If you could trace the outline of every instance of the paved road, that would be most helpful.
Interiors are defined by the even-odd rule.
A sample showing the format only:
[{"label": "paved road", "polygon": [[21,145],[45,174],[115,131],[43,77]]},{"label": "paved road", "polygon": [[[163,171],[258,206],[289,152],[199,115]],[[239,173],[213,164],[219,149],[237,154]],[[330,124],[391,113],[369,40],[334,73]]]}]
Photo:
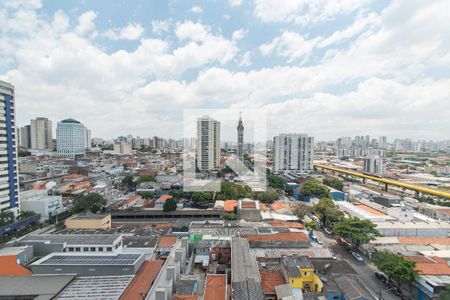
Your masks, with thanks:
[{"label": "paved road", "polygon": [[323,232],[315,230],[315,234],[323,241],[324,247],[327,247],[335,253],[338,260],[344,260],[352,266],[358,274],[368,290],[376,299],[380,299],[379,295],[380,293],[380,283],[381,285],[382,296],[381,299],[386,300],[399,300],[400,298],[394,295],[391,291],[387,291],[388,287],[384,285],[375,277],[374,273],[378,269],[372,264],[364,257],[364,262],[359,262],[348,252],[341,246],[336,243],[335,239],[331,236]]}]

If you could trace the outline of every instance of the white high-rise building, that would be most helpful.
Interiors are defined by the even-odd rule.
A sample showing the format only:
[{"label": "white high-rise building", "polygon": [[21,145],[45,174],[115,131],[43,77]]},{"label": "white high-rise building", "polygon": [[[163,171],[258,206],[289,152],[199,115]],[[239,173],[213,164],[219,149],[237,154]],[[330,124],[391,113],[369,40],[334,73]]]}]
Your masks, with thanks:
[{"label": "white high-rise building", "polygon": [[130,145],[124,141],[119,142],[121,143],[115,144],[114,145],[114,153],[128,155],[130,155],[132,149]]},{"label": "white high-rise building", "polygon": [[29,125],[25,125],[24,127],[20,127],[19,129],[19,133],[20,137],[18,139],[19,143],[18,144],[19,146],[25,149],[30,149],[31,147],[31,126]]},{"label": "white high-rise building", "polygon": [[85,129],[86,133],[85,132],[86,140],[86,149],[91,149],[91,130],[86,127]]},{"label": "white high-rise building", "polygon": [[57,140],[57,151],[58,155],[68,157],[74,158],[77,156],[84,156],[86,148],[86,129],[84,125],[78,121],[70,118],[58,122],[56,130]]},{"label": "white high-rise building", "polygon": [[16,214],[19,208],[18,181],[17,152],[15,122],[15,105],[14,86],[6,82],[0,81],[0,170],[0,212],[10,211]]},{"label": "white high-rise building", "polygon": [[38,150],[53,150],[52,131],[52,122],[47,118],[40,117],[31,120],[31,148]]},{"label": "white high-rise building", "polygon": [[383,159],[376,155],[371,155],[369,156],[364,158],[363,161],[364,165],[363,168],[363,172],[377,175],[381,175],[380,176],[384,174],[386,170],[385,166],[383,162]]},{"label": "white high-rise building", "polygon": [[305,134],[281,134],[275,137],[274,136],[273,159],[273,171],[305,171],[313,169],[314,151],[314,137],[309,137]]},{"label": "white high-rise building", "polygon": [[385,136],[380,136],[378,140],[378,148],[385,149],[387,145],[387,137]]},{"label": "white high-rise building", "polygon": [[197,167],[202,171],[218,169],[220,165],[220,122],[211,118],[207,116],[197,118]]}]

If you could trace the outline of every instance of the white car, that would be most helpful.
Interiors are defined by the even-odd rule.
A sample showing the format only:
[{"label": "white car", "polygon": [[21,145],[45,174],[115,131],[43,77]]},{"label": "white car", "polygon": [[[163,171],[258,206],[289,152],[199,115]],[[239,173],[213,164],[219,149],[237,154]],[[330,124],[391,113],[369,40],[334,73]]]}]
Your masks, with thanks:
[{"label": "white car", "polygon": [[357,261],[362,262],[363,262],[363,259],[360,254],[359,254],[355,252],[351,252],[352,255]]},{"label": "white car", "polygon": [[327,234],[332,235],[332,230],[329,228],[324,228],[324,230]]}]

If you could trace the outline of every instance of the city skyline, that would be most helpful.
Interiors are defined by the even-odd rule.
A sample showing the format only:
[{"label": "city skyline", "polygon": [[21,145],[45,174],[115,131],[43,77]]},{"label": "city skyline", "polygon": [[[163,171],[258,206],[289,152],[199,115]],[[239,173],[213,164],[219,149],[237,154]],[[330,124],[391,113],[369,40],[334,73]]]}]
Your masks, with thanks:
[{"label": "city skyline", "polygon": [[[366,132],[374,136],[404,137],[439,140],[447,139],[450,128],[449,82],[448,78],[449,26],[446,14],[450,5],[447,0],[411,4],[407,1],[343,1],[333,6],[324,1],[315,3],[291,1],[285,5],[266,0],[202,3],[179,1],[164,3],[90,1],[85,3],[34,1],[4,1],[0,7],[3,16],[1,30],[5,46],[0,48],[3,60],[0,66],[0,78],[15,85],[19,126],[35,116],[44,116],[55,121],[71,117],[91,126],[95,136],[110,138],[131,132],[143,136],[150,131],[162,136],[180,138],[182,109],[211,107],[226,108],[259,108],[267,110],[269,137],[284,132],[304,132],[323,140]],[[126,15],[116,11],[130,11]],[[429,18],[437,21],[430,25]]]}]

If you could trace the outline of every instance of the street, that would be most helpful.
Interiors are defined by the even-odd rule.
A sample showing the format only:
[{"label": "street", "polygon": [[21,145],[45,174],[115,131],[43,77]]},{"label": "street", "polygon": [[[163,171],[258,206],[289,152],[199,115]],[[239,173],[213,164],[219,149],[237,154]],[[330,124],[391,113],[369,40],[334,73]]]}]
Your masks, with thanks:
[{"label": "street", "polygon": [[[316,230],[313,232],[323,241],[323,246],[328,248],[335,253],[338,260],[344,260],[351,265],[360,277],[362,282],[366,284],[366,287],[372,295],[374,297],[377,299],[390,300],[399,300],[400,298],[393,294],[392,291],[388,291],[389,288],[378,280],[374,274],[378,270],[366,257],[362,255],[364,262],[359,262],[347,251],[341,246],[337,244],[333,236],[330,236],[322,231]],[[381,286],[381,299],[380,296],[380,284]]]}]

